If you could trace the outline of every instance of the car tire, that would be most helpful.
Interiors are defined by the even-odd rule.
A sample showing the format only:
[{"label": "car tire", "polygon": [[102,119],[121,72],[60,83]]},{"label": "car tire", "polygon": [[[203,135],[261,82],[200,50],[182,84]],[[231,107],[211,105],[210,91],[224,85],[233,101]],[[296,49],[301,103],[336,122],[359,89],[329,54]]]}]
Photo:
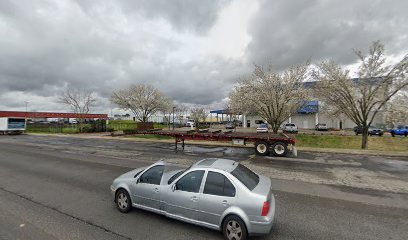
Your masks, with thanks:
[{"label": "car tire", "polygon": [[286,156],[288,151],[287,146],[285,143],[281,142],[275,142],[271,147],[273,155],[278,157],[282,157]]},{"label": "car tire", "polygon": [[128,213],[131,209],[132,208],[132,204],[130,196],[126,190],[122,189],[121,189],[116,192],[115,200],[116,206],[120,212],[124,213]]},{"label": "car tire", "polygon": [[404,136],[407,137],[408,135],[408,133],[405,133]]},{"label": "car tire", "polygon": [[269,155],[269,144],[267,142],[263,141],[260,141],[255,143],[255,150],[256,154],[263,156]]},{"label": "car tire", "polygon": [[395,133],[393,132],[391,132],[392,137],[395,137]]},{"label": "car tire", "polygon": [[238,217],[234,215],[229,215],[231,216],[227,216],[223,223],[223,231],[224,239],[229,240],[234,240],[232,239],[239,240],[244,240],[248,237],[247,229],[244,222]]}]

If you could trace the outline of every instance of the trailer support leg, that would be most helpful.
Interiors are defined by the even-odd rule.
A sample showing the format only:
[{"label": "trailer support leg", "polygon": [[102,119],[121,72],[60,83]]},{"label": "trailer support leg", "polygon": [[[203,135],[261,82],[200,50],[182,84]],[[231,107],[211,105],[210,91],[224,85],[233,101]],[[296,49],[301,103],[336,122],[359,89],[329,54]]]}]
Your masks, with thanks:
[{"label": "trailer support leg", "polygon": [[182,149],[184,150],[185,145],[184,138],[182,140]]}]

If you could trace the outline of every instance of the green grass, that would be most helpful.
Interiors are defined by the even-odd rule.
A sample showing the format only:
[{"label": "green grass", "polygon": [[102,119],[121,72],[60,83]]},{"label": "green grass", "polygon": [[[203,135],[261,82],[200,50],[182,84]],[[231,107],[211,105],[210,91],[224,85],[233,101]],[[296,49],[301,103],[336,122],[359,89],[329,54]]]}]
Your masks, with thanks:
[{"label": "green grass", "polygon": [[131,120],[109,120],[109,123],[116,123],[114,124],[121,123],[135,123],[135,121]]},{"label": "green grass", "polygon": [[161,124],[157,123],[154,123],[154,128],[157,129],[155,128],[163,129],[167,127],[168,129],[168,125]]},{"label": "green grass", "polygon": [[[328,135],[314,135],[300,134],[295,136],[297,140],[296,145],[300,147],[325,148],[355,149],[361,149],[362,136],[350,136]],[[371,136],[368,140],[368,150],[393,151],[408,151],[408,138],[400,137],[395,137],[395,138],[387,136],[380,137],[376,136]]]},{"label": "green grass", "polygon": [[[136,129],[137,127],[137,122],[136,122],[132,120],[110,120],[108,124],[107,125],[108,128],[112,128],[116,131],[120,131],[126,129]],[[154,123],[154,128],[157,129],[162,129],[168,127],[167,125],[162,124]]]},{"label": "green grass", "polygon": [[33,126],[27,125],[27,130],[25,130],[29,133],[77,133],[79,132],[79,128],[77,126],[71,127],[64,127],[62,128],[50,125],[38,126]]},{"label": "green grass", "polygon": [[107,123],[107,128],[112,128],[116,131],[120,131],[126,129],[136,129],[138,123],[131,120],[109,120],[108,125]]},{"label": "green grass", "polygon": [[168,136],[159,135],[153,134],[147,134],[145,135],[140,134],[136,135],[133,135],[128,137],[135,138],[149,139],[158,140],[165,140],[174,139],[174,137]]}]

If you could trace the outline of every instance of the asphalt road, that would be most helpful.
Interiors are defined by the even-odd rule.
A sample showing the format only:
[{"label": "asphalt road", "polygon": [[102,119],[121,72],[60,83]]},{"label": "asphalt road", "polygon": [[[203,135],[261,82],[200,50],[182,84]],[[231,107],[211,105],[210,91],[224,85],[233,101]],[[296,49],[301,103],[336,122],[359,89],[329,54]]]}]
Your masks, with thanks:
[{"label": "asphalt road", "polygon": [[[159,158],[174,158],[181,157],[193,160],[220,155],[231,159],[244,160],[248,157],[246,152],[222,151],[211,148],[199,152],[195,151],[182,153],[173,151],[170,144],[132,143],[86,139],[59,140],[55,138],[26,136],[19,137],[1,136],[0,141],[0,239],[222,239],[222,233],[169,219],[159,215],[139,210],[135,210],[128,214],[122,214],[116,210],[110,195],[109,186],[115,177],[133,168],[146,165]],[[277,203],[276,222],[270,235],[251,239],[408,239],[408,209],[387,207],[319,197],[282,191],[275,191]],[[120,148],[123,155],[110,155],[105,146],[113,149]],[[103,152],[100,148],[101,144],[105,145]]]}]

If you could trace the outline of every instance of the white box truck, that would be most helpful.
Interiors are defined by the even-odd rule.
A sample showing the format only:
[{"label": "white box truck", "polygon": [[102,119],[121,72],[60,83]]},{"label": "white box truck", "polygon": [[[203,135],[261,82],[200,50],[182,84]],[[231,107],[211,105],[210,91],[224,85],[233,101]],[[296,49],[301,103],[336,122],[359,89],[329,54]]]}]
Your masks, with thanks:
[{"label": "white box truck", "polygon": [[11,117],[0,117],[0,134],[19,134],[23,133],[26,129],[26,122],[25,118]]}]

